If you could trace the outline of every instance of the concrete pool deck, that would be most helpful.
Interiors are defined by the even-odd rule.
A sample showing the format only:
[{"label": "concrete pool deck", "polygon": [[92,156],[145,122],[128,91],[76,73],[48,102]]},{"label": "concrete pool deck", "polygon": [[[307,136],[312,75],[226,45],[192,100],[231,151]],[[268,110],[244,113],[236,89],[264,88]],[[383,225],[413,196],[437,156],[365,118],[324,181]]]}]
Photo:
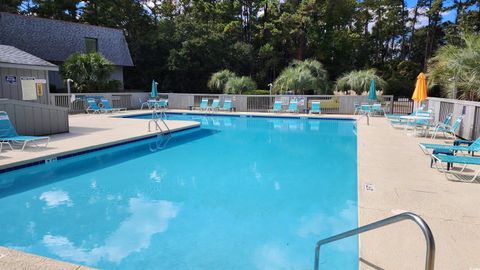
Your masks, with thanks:
[{"label": "concrete pool deck", "polygon": [[[0,170],[47,159],[57,156],[70,154],[107,146],[151,136],[160,133],[154,130],[154,126],[152,123],[152,132],[148,131],[148,120],[144,119],[133,119],[117,117],[115,116],[126,116],[138,114],[138,111],[130,111],[128,112],[113,114],[82,114],[69,116],[70,132],[58,134],[50,136],[51,140],[46,148],[26,147],[24,151],[15,150],[11,151],[8,147],[4,145],[3,150],[0,154]],[[167,121],[166,122],[171,131],[175,131],[199,126],[199,123],[192,121]],[[148,114],[148,111],[143,112]]]},{"label": "concrete pool deck", "polygon": [[[423,154],[418,146],[418,142],[430,142],[445,143],[443,139],[433,140],[408,136],[405,131],[392,128],[386,119],[378,117],[370,118],[370,125],[366,126],[366,119],[361,119],[357,125],[358,143],[358,203],[359,225],[364,225],[406,211],[417,213],[426,220],[433,232],[436,243],[435,269],[480,269],[480,257],[478,249],[480,245],[480,184],[449,181],[439,172],[429,167],[430,157]],[[101,144],[110,144],[151,135],[147,130],[147,120],[113,118],[103,115],[70,115],[71,134],[61,134],[52,136],[52,146],[45,150],[39,149],[32,149],[25,153],[8,151],[0,155],[0,166],[7,166],[13,159],[23,163],[29,157],[40,159],[66,151],[72,151],[72,145],[81,144],[86,148]],[[365,233],[360,236],[360,269],[423,269],[425,261],[425,240],[420,230],[413,222],[405,221],[388,227]],[[7,249],[0,248],[0,269],[86,269],[75,265],[69,268],[53,260],[41,257]],[[188,121],[171,121],[172,127],[184,128],[195,124]],[[356,116],[340,115],[320,115],[329,118],[357,118]],[[291,116],[291,114],[276,114],[254,113],[263,116],[274,115]],[[122,114],[123,116],[149,112],[134,111]],[[373,192],[365,189],[366,183],[373,188]],[[9,154],[16,155],[9,158]]]},{"label": "concrete pool deck", "polygon": [[[429,225],[435,238],[436,246],[435,269],[480,269],[480,183],[465,183],[446,180],[443,174],[430,167],[430,156],[425,155],[418,146],[419,142],[452,143],[443,139],[434,140],[410,136],[402,129],[394,129],[385,118],[371,118],[370,125],[366,125],[365,118],[358,122],[358,167],[359,225],[364,225],[406,211],[413,212],[421,216]],[[360,238],[360,269],[424,269],[425,261],[425,239],[419,227],[411,221],[404,221],[390,226],[362,234]],[[366,191],[365,184],[370,184],[374,191]]]}]

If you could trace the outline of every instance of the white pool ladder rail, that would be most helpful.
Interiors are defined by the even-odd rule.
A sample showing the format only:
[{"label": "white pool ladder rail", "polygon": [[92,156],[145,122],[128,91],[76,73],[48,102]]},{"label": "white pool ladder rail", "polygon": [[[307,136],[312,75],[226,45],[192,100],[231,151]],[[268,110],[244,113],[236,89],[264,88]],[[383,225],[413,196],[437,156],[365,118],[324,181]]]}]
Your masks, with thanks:
[{"label": "white pool ladder rail", "polygon": [[314,269],[319,270],[320,247],[323,245],[346,238],[352,236],[360,234],[368,231],[373,230],[389,225],[405,220],[410,220],[414,222],[419,226],[423,233],[425,237],[426,243],[426,255],[425,270],[434,270],[435,248],[435,244],[433,235],[428,225],[422,218],[415,214],[410,212],[406,212],[401,214],[400,214],[371,223],[364,226],[359,227],[355,229],[348,231],[323,239],[317,242],[315,250],[315,254]]}]

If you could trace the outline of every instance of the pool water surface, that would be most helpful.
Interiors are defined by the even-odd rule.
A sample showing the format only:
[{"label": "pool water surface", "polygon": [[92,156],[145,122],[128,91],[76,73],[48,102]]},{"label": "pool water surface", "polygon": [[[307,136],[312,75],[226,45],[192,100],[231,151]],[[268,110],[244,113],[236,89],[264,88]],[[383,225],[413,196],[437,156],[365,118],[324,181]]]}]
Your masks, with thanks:
[{"label": "pool water surface", "polygon": [[[355,121],[341,120],[168,114],[169,119],[201,121],[201,128],[175,133],[167,142],[165,137],[147,139],[63,159],[47,164],[36,165],[0,174],[0,245],[53,258],[102,269],[313,269],[314,247],[317,240],[357,227],[357,143]],[[321,269],[358,269],[358,239],[354,237],[322,247]]]}]

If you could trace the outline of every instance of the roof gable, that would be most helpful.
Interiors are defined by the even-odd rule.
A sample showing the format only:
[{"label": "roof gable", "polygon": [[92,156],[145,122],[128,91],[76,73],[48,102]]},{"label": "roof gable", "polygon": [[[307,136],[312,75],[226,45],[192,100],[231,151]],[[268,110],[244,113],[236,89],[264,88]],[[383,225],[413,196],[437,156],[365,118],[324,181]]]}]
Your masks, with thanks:
[{"label": "roof gable", "polygon": [[49,61],[57,62],[55,61],[63,62],[70,55],[75,52],[86,53],[85,38],[96,38],[98,41],[98,52],[115,65],[122,66],[133,66],[133,62],[124,36],[121,30],[116,29],[62,21],[0,12],[0,44],[10,45]]},{"label": "roof gable", "polygon": [[17,68],[34,69],[49,70],[58,71],[58,67],[55,65],[33,55],[23,51],[11,46],[4,45],[0,45],[0,67],[10,67]]}]

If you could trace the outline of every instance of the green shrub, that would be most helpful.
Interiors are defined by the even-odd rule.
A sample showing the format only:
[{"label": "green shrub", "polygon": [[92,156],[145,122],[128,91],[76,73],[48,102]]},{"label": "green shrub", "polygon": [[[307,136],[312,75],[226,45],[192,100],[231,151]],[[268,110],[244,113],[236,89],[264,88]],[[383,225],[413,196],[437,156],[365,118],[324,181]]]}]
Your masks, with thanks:
[{"label": "green shrub", "polygon": [[224,93],[227,94],[241,94],[245,92],[252,91],[257,87],[256,83],[249,77],[247,76],[244,76],[240,77],[233,77],[229,78],[225,86],[225,90]]},{"label": "green shrub", "polygon": [[98,53],[80,54],[82,53],[74,53],[67,58],[60,68],[60,74],[63,80],[67,80],[69,78],[73,80],[73,90],[80,92],[91,92],[104,91],[103,87],[112,87],[117,86],[120,84],[108,81],[114,69],[113,64]]},{"label": "green shrub", "polygon": [[269,95],[270,93],[270,91],[269,90],[265,90],[257,89],[258,90],[253,90],[244,92],[243,94],[246,95]]},{"label": "green shrub", "polygon": [[238,76],[234,73],[227,69],[223,69],[225,70],[222,70],[212,74],[207,84],[207,87],[213,91],[219,92],[223,92],[225,91],[225,87],[229,79]]}]

